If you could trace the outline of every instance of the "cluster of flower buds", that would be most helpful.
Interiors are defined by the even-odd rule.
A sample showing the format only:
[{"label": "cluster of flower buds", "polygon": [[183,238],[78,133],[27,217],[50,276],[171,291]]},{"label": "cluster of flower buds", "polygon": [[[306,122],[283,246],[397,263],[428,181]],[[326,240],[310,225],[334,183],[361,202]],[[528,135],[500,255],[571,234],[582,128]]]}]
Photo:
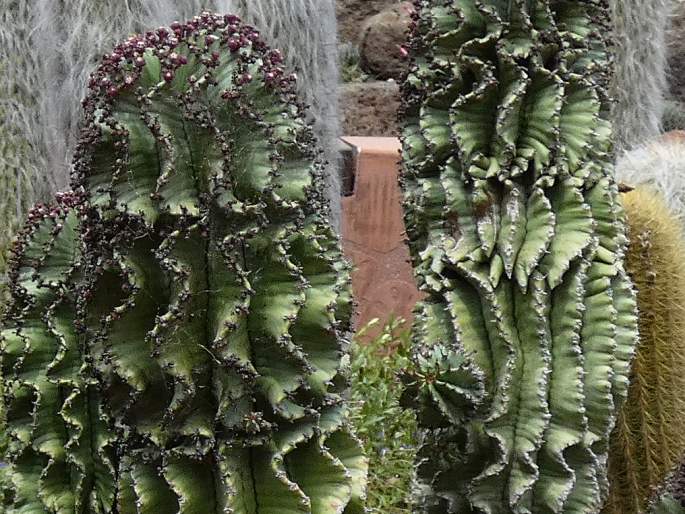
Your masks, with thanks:
[{"label": "cluster of flower buds", "polygon": [[[116,47],[113,52],[104,56],[100,65],[90,78],[88,85],[91,93],[84,103],[87,108],[95,97],[114,99],[123,91],[135,85],[139,79],[147,63],[146,56],[155,56],[161,64],[161,79],[168,83],[173,82],[179,68],[188,64],[191,59],[196,58],[208,67],[218,66],[224,48],[231,54],[240,55],[249,50],[250,58],[261,57],[263,61],[263,80],[271,87],[281,87],[288,91],[296,76],[286,75],[282,66],[284,60],[282,54],[276,50],[267,51],[267,47],[259,32],[251,26],[242,23],[237,15],[219,15],[206,12],[185,23],[173,22],[169,28],[162,27],[144,34],[133,36]],[[251,82],[253,78],[245,75],[241,79],[242,83]]]}]

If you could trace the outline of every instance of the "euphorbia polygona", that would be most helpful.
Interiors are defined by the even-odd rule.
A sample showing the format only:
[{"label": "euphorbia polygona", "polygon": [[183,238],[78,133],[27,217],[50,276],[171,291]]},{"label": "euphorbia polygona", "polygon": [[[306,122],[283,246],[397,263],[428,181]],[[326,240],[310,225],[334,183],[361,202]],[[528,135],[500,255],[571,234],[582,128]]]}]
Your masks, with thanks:
[{"label": "euphorbia polygona", "polygon": [[416,511],[431,513],[598,513],[607,493],[606,465],[609,435],[627,390],[629,366],[636,342],[635,296],[623,265],[625,245],[624,219],[613,174],[608,89],[611,64],[604,37],[609,31],[607,9],[604,0],[417,0],[411,49],[415,60],[403,86],[403,184],[407,226],[416,274],[427,299],[418,307],[415,331],[417,368],[409,379],[419,411],[422,438],[418,464]]},{"label": "euphorbia polygona", "polygon": [[93,76],[85,106],[86,119],[74,166],[74,193],[61,196],[57,206],[35,208],[15,250],[11,275],[13,302],[3,335],[3,373],[10,443],[11,491],[8,512],[202,514],[231,512],[248,514],[361,512],[366,463],[346,424],[343,335],[351,319],[348,268],[326,219],[321,167],[310,129],[294,96],[293,79],[281,68],[281,53],[267,48],[253,28],[243,25],[237,17],[205,14],[187,23],[133,37],[108,54]]}]

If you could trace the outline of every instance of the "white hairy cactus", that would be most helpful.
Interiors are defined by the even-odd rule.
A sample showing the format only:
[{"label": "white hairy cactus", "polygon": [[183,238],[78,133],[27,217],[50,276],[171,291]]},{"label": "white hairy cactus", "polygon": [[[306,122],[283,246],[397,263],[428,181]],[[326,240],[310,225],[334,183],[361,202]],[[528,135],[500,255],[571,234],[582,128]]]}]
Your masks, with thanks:
[{"label": "white hairy cactus", "polygon": [[668,86],[666,70],[667,56],[666,33],[674,0],[610,0],[616,43],[614,48],[616,63],[613,92],[616,101],[614,111],[616,145],[620,149],[631,149],[658,135],[661,130],[661,123]]},{"label": "white hairy cactus", "polygon": [[623,154],[619,157],[616,168],[617,179],[631,186],[645,184],[657,191],[666,199],[669,209],[677,216],[681,223],[685,223],[685,142],[677,138],[665,138],[639,147]]}]

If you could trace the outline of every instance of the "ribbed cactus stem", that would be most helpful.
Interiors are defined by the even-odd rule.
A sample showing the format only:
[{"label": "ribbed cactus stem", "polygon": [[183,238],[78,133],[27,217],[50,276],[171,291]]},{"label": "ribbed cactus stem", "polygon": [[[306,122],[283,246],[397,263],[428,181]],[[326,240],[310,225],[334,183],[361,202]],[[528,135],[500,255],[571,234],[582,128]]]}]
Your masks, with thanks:
[{"label": "ribbed cactus stem", "polygon": [[685,249],[682,227],[662,196],[643,186],[624,196],[630,239],[627,255],[626,267],[637,288],[640,339],[632,369],[628,398],[621,411],[616,429],[612,436],[609,462],[611,493],[605,512],[619,514],[639,513],[644,511],[653,492],[681,462],[685,453],[685,435],[682,428],[685,423],[685,377],[682,372],[685,367],[685,309],[681,296],[685,288],[685,265],[682,260]]},{"label": "ribbed cactus stem", "polygon": [[417,0],[411,51],[415,60],[404,85],[403,184],[409,241],[418,283],[428,297],[418,309],[415,331],[417,371],[408,378],[422,428],[417,475],[416,513],[597,513],[608,495],[606,465],[611,431],[628,387],[629,367],[636,341],[636,310],[634,293],[623,262],[626,242],[623,213],[613,172],[608,90],[611,63],[604,37],[608,34],[608,6],[601,0],[525,1]]},{"label": "ribbed cactus stem", "polygon": [[346,422],[345,336],[350,320],[349,270],[326,215],[321,156],[294,90],[294,77],[283,69],[281,52],[267,48],[256,29],[243,24],[237,16],[205,13],[191,20],[132,37],[109,52],[91,78],[72,182],[78,196],[30,222],[14,259],[12,281],[14,306],[3,333],[3,370],[10,439],[9,457],[13,496],[7,512],[204,514],[213,513],[277,514],[286,513],[335,514],[362,513],[366,462]]},{"label": "ribbed cactus stem", "polygon": [[334,0],[301,0],[294,2],[274,0],[129,0],[118,2],[93,2],[89,0],[58,2],[51,0],[13,0],[4,4],[0,17],[0,141],[0,180],[22,180],[2,205],[20,204],[19,222],[35,201],[48,199],[55,192],[68,186],[71,159],[77,140],[81,112],[79,104],[86,92],[88,76],[94,63],[118,41],[142,30],[189,18],[203,9],[212,9],[221,12],[236,12],[251,24],[260,27],[268,40],[283,51],[289,67],[298,71],[298,93],[311,107],[309,112],[315,123],[314,129],[331,164],[325,173],[333,206],[330,218],[339,219],[339,180],[337,174],[337,139],[340,133],[337,111],[337,56]]}]

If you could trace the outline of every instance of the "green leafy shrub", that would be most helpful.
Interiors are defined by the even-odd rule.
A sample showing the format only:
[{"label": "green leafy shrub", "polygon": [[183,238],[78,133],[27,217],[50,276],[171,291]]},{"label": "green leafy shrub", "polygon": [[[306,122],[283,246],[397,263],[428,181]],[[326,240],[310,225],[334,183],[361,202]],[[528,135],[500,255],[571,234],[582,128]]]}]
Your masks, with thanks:
[{"label": "green leafy shrub", "polygon": [[681,465],[661,486],[655,495],[648,510],[649,514],[685,514],[685,466]]},{"label": "green leafy shrub", "polygon": [[658,498],[652,507],[651,514],[681,514],[685,513],[685,508],[671,493],[667,493]]},{"label": "green leafy shrub", "polygon": [[[409,332],[404,327],[404,319],[391,319],[384,328],[381,334],[364,344],[357,342],[353,349],[351,363],[351,422],[364,445],[365,452],[369,459],[369,477],[367,507],[372,513],[385,514],[408,514],[410,510],[409,502],[410,484],[414,465],[416,420],[414,413],[400,406],[401,387],[400,374],[411,366]],[[358,332],[357,339],[362,340],[371,324]]]},{"label": "green leafy shrub", "polygon": [[341,79],[344,83],[357,82],[364,82],[369,79],[369,75],[364,72],[361,67],[361,58],[359,48],[355,45],[351,43],[346,43],[341,45],[339,50],[340,58]]},{"label": "green leafy shrub", "polygon": [[2,375],[9,441],[6,457],[10,465],[7,513],[49,512],[63,514],[203,514],[225,512],[257,514],[351,514],[363,512],[366,461],[347,424],[345,351],[350,316],[349,271],[326,215],[322,167],[312,134],[295,94],[293,77],[284,71],[280,52],[268,49],[256,31],[235,17],[204,14],[190,21],[132,37],[108,54],[90,80],[84,127],[77,151],[72,182],[76,193],[61,194],[54,206],[36,206],[14,249],[10,273],[11,303],[2,334]]},{"label": "green leafy shrub", "polygon": [[414,399],[418,413],[420,444],[417,461],[416,513],[597,513],[608,495],[607,460],[610,433],[627,392],[629,369],[637,338],[635,295],[623,264],[626,242],[623,212],[613,172],[609,90],[611,63],[604,37],[610,33],[607,3],[602,0],[417,0],[411,49],[415,61],[403,87],[403,180],[405,214],[415,272],[427,299],[420,305],[414,329],[415,368],[408,378],[408,397]]},{"label": "green leafy shrub", "polygon": [[661,122],[664,131],[685,130],[685,102],[674,100],[667,100],[664,105],[664,110]]}]

